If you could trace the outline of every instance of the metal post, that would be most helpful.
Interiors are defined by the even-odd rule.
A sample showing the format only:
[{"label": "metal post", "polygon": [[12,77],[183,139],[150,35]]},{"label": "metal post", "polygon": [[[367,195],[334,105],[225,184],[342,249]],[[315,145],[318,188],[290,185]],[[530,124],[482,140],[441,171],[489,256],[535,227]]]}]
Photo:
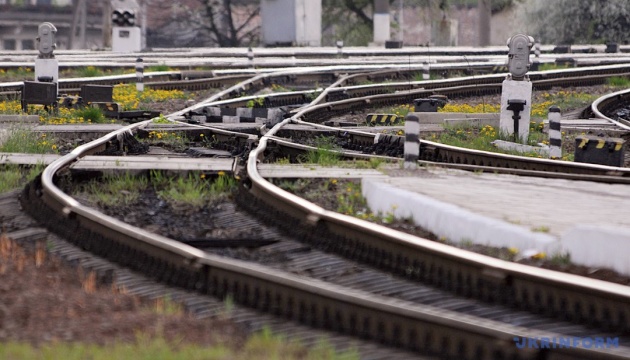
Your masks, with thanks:
[{"label": "metal post", "polygon": [[552,159],[562,158],[562,146],[561,123],[561,113],[560,109],[556,106],[550,107],[548,112],[549,128],[549,157]]},{"label": "metal post", "polygon": [[136,75],[137,79],[136,86],[137,91],[143,92],[142,91],[144,90],[143,77],[143,73],[144,67],[142,58],[137,58],[136,63],[135,70],[136,68]]},{"label": "metal post", "polygon": [[254,53],[252,48],[250,47],[249,46],[247,53],[247,55],[249,63],[249,67],[253,68],[254,66]]},{"label": "metal post", "polygon": [[419,138],[420,125],[418,116],[413,115],[408,115],[405,119],[405,132],[404,155],[404,169],[416,169],[419,156],[420,143]]},{"label": "metal post", "polygon": [[343,40],[338,40],[336,41],[337,53],[338,57],[342,57],[343,53],[343,47],[344,43]]},{"label": "metal post", "polygon": [[430,80],[430,68],[429,63],[425,61],[426,62],[423,62],[422,72],[422,76],[423,80]]}]

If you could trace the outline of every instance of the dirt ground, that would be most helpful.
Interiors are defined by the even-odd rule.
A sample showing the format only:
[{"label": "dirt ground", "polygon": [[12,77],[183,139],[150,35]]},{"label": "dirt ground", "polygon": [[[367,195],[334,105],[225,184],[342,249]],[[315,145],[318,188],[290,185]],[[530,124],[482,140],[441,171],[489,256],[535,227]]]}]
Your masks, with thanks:
[{"label": "dirt ground", "polygon": [[79,269],[72,268],[62,263],[57,259],[47,257],[45,249],[29,250],[19,246],[4,235],[0,235],[0,342],[12,341],[27,342],[35,345],[50,342],[81,342],[105,345],[115,341],[134,342],[138,333],[153,337],[159,335],[173,342],[193,343],[206,346],[216,344],[237,348],[246,340],[246,333],[229,320],[218,319],[195,319],[181,310],[173,311],[171,306],[163,301],[145,301],[117,290],[113,287],[97,285],[93,274],[85,274]]}]

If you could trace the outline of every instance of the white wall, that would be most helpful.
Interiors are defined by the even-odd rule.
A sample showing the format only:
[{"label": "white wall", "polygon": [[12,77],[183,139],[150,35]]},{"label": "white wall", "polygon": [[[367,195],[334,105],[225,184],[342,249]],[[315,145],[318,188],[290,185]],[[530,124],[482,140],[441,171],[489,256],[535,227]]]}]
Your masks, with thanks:
[{"label": "white wall", "polygon": [[261,0],[261,31],[264,44],[289,43],[300,46],[321,46],[321,0]]}]

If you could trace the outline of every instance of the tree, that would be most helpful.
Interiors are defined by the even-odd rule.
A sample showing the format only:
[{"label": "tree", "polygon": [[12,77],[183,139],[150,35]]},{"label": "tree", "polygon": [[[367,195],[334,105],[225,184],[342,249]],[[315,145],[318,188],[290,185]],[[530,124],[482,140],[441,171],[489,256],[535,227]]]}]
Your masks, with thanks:
[{"label": "tree", "polygon": [[[322,0],[322,10],[323,14],[322,23],[322,30],[323,32],[322,41],[324,45],[334,46],[335,40],[343,40],[345,45],[360,46],[366,46],[373,38],[372,34],[373,28],[373,24],[374,0]],[[405,0],[405,6],[426,6],[431,2],[448,0]],[[390,8],[397,0],[389,0]]]},{"label": "tree", "polygon": [[630,2],[626,0],[555,0],[542,3],[538,10],[534,12],[533,20],[537,20],[537,33],[543,43],[560,44],[584,43],[627,42],[627,35],[630,30]]},{"label": "tree", "polygon": [[171,3],[159,0],[144,0],[151,4],[152,18],[158,19],[148,30],[150,46],[179,46],[214,46],[227,47],[250,46],[256,45],[259,40],[260,32],[259,14],[260,10],[260,0],[187,0]]},{"label": "tree", "polygon": [[202,5],[206,16],[202,28],[212,41],[221,47],[234,47],[248,45],[252,45],[258,42],[260,31],[260,25],[253,25],[253,20],[259,16],[260,12],[260,1],[213,0],[201,0]]}]

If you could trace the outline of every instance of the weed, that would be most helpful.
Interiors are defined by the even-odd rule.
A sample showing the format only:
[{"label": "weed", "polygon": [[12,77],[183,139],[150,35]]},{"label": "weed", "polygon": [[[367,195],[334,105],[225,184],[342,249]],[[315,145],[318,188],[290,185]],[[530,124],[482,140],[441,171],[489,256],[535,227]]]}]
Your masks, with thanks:
[{"label": "weed", "polygon": [[133,84],[122,84],[114,87],[113,94],[113,100],[118,103],[123,107],[123,110],[138,109],[141,102],[163,102],[170,99],[186,99],[190,96],[179,90],[165,90],[147,89],[141,92],[137,91]]},{"label": "weed", "polygon": [[159,179],[152,180],[158,195],[171,204],[182,203],[188,204],[194,207],[201,207],[208,203],[228,196],[236,187],[236,179],[227,175],[223,172],[219,172],[217,178],[211,182],[205,181],[205,174],[201,174],[197,176],[190,174],[187,178],[179,177],[175,179],[162,177],[162,175],[158,175]]},{"label": "weed", "polygon": [[168,65],[164,64],[160,64],[156,65],[153,65],[146,68],[146,71],[149,72],[160,72],[171,71],[171,69]]},{"label": "weed", "polygon": [[102,71],[102,70],[93,66],[89,66],[80,68],[76,69],[77,72],[79,77],[96,77],[105,75]]},{"label": "weed", "polygon": [[29,153],[33,154],[50,153],[57,153],[56,139],[53,138],[45,133],[40,135],[27,129],[17,127],[9,130],[8,135],[0,146],[0,152],[13,153]]},{"label": "weed", "polygon": [[265,98],[263,97],[258,97],[258,98],[247,101],[246,106],[249,108],[259,107],[263,107],[264,105]]},{"label": "weed", "polygon": [[73,116],[86,121],[89,123],[102,123],[106,121],[106,119],[101,109],[97,107],[85,107],[78,109],[74,112]]},{"label": "weed", "polygon": [[412,112],[416,109],[413,105],[405,104],[399,106],[391,108],[389,111],[389,113],[397,115],[398,118],[402,118],[404,119],[406,115],[410,112]]},{"label": "weed", "polygon": [[468,238],[463,238],[460,243],[463,248],[469,248],[473,247],[474,244],[472,240]]},{"label": "weed", "polygon": [[167,119],[163,114],[160,114],[159,117],[153,119],[152,122],[156,124],[171,124],[172,122]]},{"label": "weed", "polygon": [[136,202],[139,197],[139,193],[147,188],[148,180],[146,177],[137,177],[127,173],[120,175],[109,175],[104,177],[101,181],[93,180],[82,187],[89,195],[93,200],[102,205],[111,206],[119,204],[130,204]]},{"label": "weed", "polygon": [[333,151],[335,147],[334,142],[328,137],[321,136],[316,139],[316,150],[311,150],[304,154],[298,156],[298,161],[302,163],[315,164],[323,166],[333,166],[338,165],[340,161],[340,157],[338,153]]},{"label": "weed", "polygon": [[228,294],[223,301],[224,305],[222,313],[222,317],[226,318],[230,317],[234,309],[235,305],[233,296],[230,294]]},{"label": "weed", "polygon": [[291,92],[291,90],[281,85],[277,84],[272,84],[271,86],[271,90],[274,92]]},{"label": "weed", "polygon": [[292,163],[288,157],[283,157],[285,158],[279,158],[275,160],[276,164],[283,165],[288,165]]},{"label": "weed", "polygon": [[531,228],[531,231],[535,232],[548,233],[550,230],[551,229],[547,226],[537,226],[539,227],[535,227]]},{"label": "weed", "polygon": [[551,264],[555,265],[556,266],[566,266],[571,264],[571,260],[570,255],[569,253],[555,253],[550,259]]},{"label": "weed", "polygon": [[156,299],[152,310],[156,313],[162,315],[181,315],[183,312],[182,306],[178,303],[173,301],[169,295],[162,297]]},{"label": "weed", "polygon": [[156,145],[167,146],[172,149],[177,150],[184,151],[187,147],[187,140],[185,136],[178,132],[158,131],[154,130],[149,132],[147,138],[140,140],[143,142]]},{"label": "weed", "polygon": [[539,71],[548,71],[552,70],[565,69],[569,68],[569,65],[567,64],[546,63],[541,63],[543,64],[539,64],[538,72]]},{"label": "weed", "polygon": [[626,88],[630,87],[630,80],[626,77],[611,77],[606,80],[607,85],[614,87],[621,87]]}]

